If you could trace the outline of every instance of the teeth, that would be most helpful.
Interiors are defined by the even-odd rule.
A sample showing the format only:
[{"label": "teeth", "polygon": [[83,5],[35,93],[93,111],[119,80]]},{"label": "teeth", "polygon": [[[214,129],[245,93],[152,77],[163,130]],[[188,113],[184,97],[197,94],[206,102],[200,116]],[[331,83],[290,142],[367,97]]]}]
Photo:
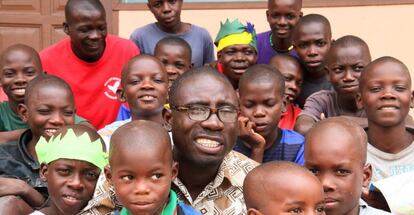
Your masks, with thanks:
[{"label": "teeth", "polygon": [[45,129],[45,131],[48,136],[52,136],[57,130],[58,129]]},{"label": "teeth", "polygon": [[398,108],[395,107],[381,107],[382,110],[394,110]]},{"label": "teeth", "polygon": [[20,95],[24,95],[25,93],[25,89],[16,89],[14,90],[13,90],[15,94]]},{"label": "teeth", "polygon": [[221,145],[220,144],[220,143],[216,141],[208,139],[203,138],[199,138],[195,140],[197,141],[196,142],[201,145],[205,147],[211,148],[215,148]]},{"label": "teeth", "polygon": [[154,96],[146,95],[147,96],[143,96],[142,99],[147,100],[154,99],[155,97]]}]

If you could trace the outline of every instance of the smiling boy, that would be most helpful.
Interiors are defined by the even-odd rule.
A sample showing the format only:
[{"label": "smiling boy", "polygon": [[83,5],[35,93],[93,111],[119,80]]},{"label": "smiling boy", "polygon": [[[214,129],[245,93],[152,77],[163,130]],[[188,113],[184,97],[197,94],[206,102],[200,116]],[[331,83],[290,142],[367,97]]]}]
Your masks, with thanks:
[{"label": "smiling boy", "polygon": [[147,3],[148,8],[154,16],[157,22],[145,25],[145,26],[138,28],[131,34],[130,38],[143,53],[148,54],[154,54],[155,47],[158,41],[168,36],[175,36],[183,39],[190,44],[193,50],[191,57],[191,63],[198,67],[210,63],[214,61],[214,46],[210,35],[206,29],[193,24],[187,23],[181,21],[181,12],[183,0],[148,0]]},{"label": "smiling boy", "polygon": [[302,6],[302,0],[268,0],[266,14],[268,24],[269,22],[270,29],[269,31],[261,33],[257,35],[257,43],[258,53],[257,64],[268,64],[273,56],[280,54],[287,54],[295,56],[297,55],[292,42],[292,32],[294,27],[301,17],[303,13],[301,12]]},{"label": "smiling boy", "polygon": [[65,7],[65,21],[63,24],[63,30],[69,37],[41,51],[40,54],[44,70],[49,74],[52,74],[62,78],[70,85],[75,95],[78,114],[88,120],[98,129],[114,121],[120,107],[120,103],[117,99],[116,91],[120,83],[120,73],[124,65],[131,58],[139,54],[139,50],[131,41],[108,34],[105,9],[99,0],[69,0]]},{"label": "smiling boy", "polygon": [[42,205],[44,200],[41,194],[47,197],[46,184],[39,178],[39,165],[36,154],[35,149],[36,144],[40,137],[50,138],[54,133],[59,131],[63,126],[72,124],[74,123],[75,109],[74,97],[67,83],[61,79],[54,76],[42,75],[30,81],[26,89],[25,100],[24,104],[19,104],[18,109],[23,121],[31,127],[22,134],[17,142],[11,142],[0,145],[1,160],[0,165],[1,185],[7,187],[9,191],[2,192],[0,196],[9,195],[21,196],[29,205],[33,207]]}]

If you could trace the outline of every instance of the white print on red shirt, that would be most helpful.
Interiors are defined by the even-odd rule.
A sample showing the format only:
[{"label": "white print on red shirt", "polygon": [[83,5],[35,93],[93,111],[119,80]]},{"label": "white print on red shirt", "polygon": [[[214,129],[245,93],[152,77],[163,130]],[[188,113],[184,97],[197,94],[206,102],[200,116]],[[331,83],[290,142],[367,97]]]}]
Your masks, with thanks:
[{"label": "white print on red shirt", "polygon": [[105,82],[104,87],[105,85],[105,91],[104,93],[107,97],[111,99],[116,100],[117,98],[116,92],[120,84],[120,78],[116,77],[111,77]]}]

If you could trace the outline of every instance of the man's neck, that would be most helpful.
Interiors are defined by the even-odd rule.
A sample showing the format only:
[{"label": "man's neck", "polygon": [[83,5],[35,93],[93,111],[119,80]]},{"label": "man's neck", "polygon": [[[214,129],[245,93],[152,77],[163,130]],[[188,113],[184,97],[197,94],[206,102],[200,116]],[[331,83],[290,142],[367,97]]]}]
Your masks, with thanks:
[{"label": "man's neck", "polygon": [[159,24],[159,22],[156,23],[157,26],[164,32],[172,34],[178,34],[183,33],[187,31],[188,31],[188,29],[189,25],[180,21],[176,25],[170,28],[166,28],[163,26]]},{"label": "man's neck", "polygon": [[358,107],[357,107],[355,98],[354,98],[351,96],[344,96],[338,93],[337,94],[337,103],[339,108],[342,112],[341,115],[345,113],[351,113],[349,114],[355,113],[358,111]]},{"label": "man's neck", "polygon": [[164,121],[162,117],[162,108],[161,110],[150,114],[131,114],[132,121],[135,120],[144,120],[156,122],[162,124],[164,123]]},{"label": "man's neck", "polygon": [[276,51],[280,53],[283,53],[291,51],[288,49],[292,47],[292,40],[289,38],[278,38],[272,33],[271,35],[272,39],[271,39],[273,44],[272,48]]},{"label": "man's neck", "polygon": [[306,74],[307,79],[319,79],[325,76],[326,74],[323,68],[318,68],[316,69],[311,71],[307,69]]},{"label": "man's neck", "polygon": [[413,140],[413,134],[406,130],[405,125],[405,120],[400,125],[391,127],[383,127],[376,125],[371,122],[368,122],[369,126],[367,131],[369,143],[378,149],[384,152],[388,153],[395,154],[400,152],[409,146],[410,146]]},{"label": "man's neck", "polygon": [[185,161],[179,163],[179,170],[178,177],[185,186],[190,194],[193,200],[194,201],[210,182],[214,181],[217,175],[220,165],[216,166],[202,166],[204,167],[197,166]]}]

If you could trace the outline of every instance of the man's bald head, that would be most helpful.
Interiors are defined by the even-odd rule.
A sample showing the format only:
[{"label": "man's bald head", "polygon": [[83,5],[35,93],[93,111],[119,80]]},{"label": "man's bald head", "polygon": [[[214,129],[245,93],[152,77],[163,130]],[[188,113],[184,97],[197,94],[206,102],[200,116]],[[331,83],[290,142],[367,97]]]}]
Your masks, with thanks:
[{"label": "man's bald head", "polygon": [[105,15],[105,9],[100,0],[69,0],[66,5],[65,8],[65,19],[68,24],[71,24],[72,19],[74,12],[75,14],[77,10],[96,10],[100,12]]}]

